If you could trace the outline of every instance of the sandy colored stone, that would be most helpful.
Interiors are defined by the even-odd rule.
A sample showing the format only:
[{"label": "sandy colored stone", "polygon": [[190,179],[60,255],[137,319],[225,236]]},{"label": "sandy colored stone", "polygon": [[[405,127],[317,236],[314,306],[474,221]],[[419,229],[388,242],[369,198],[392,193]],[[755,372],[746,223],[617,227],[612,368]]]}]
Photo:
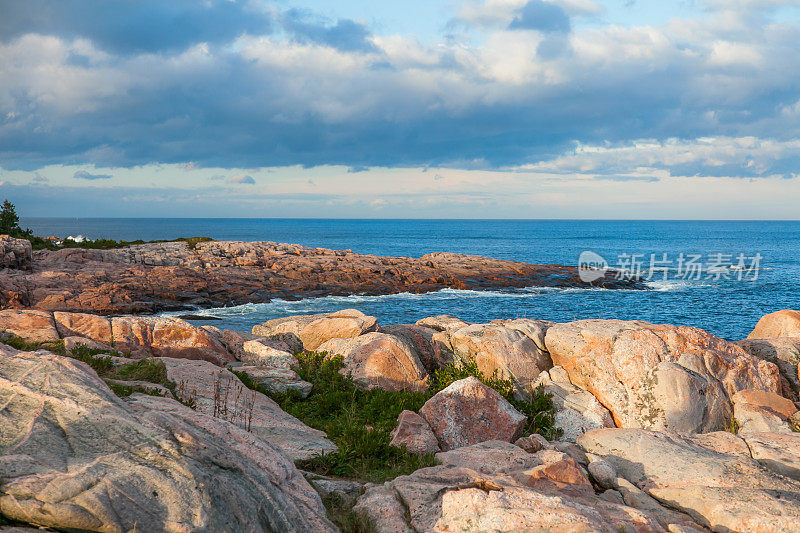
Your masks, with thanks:
[{"label": "sandy colored stone", "polygon": [[542,386],[546,392],[552,395],[552,402],[555,409],[554,426],[562,430],[562,435],[560,439],[569,442],[575,442],[578,436],[588,431],[605,427],[615,427],[612,415],[591,393],[577,387],[570,382],[567,372],[559,366],[555,366],[548,371],[543,371],[532,386],[536,388]]},{"label": "sandy colored stone", "polygon": [[766,467],[775,472],[795,479],[800,481],[800,433],[783,433],[766,432],[762,433],[744,433],[741,437],[745,440],[753,458]]},{"label": "sandy colored stone", "polygon": [[297,315],[271,320],[253,327],[252,334],[269,337],[280,334],[293,334],[302,342],[304,349],[311,351],[317,351],[322,344],[331,339],[352,338],[377,329],[377,319],[354,309],[346,309],[333,313],[309,315]]},{"label": "sandy colored stone", "polygon": [[459,360],[466,362],[474,361],[482,375],[489,376],[495,374],[502,379],[511,379],[522,398],[531,391],[532,385],[541,371],[546,370],[552,366],[549,356],[526,334],[521,331],[497,324],[475,324],[461,328],[448,330],[439,334],[436,338],[446,338],[445,343]]},{"label": "sandy colored stone", "polygon": [[0,332],[10,333],[27,341],[36,343],[57,341],[60,337],[57,330],[51,313],[45,311],[29,310],[4,309],[0,311]]},{"label": "sandy colored stone", "polygon": [[250,427],[250,433],[280,449],[289,457],[295,460],[306,459],[336,450],[335,445],[327,439],[325,433],[307,426],[297,419],[286,413],[272,400],[266,396],[246,388],[235,375],[206,361],[169,358],[161,358],[167,369],[167,377],[177,384],[176,393],[181,399],[194,401],[197,411],[222,419],[244,428]]},{"label": "sandy colored stone", "polygon": [[67,530],[94,531],[335,531],[317,494],[282,453],[261,439],[228,423],[192,410],[172,400],[134,394],[128,403],[115,396],[85,363],[44,352],[18,353],[0,348],[0,453],[0,511],[5,516],[32,524]]},{"label": "sandy colored stone", "polygon": [[391,433],[391,437],[390,446],[400,447],[405,446],[410,453],[421,455],[439,452],[440,450],[438,442],[428,423],[423,418],[413,411],[405,410],[399,414],[397,426]]},{"label": "sandy colored stone", "polygon": [[380,388],[391,391],[405,390],[420,391],[428,388],[429,379],[425,370],[415,351],[397,337],[383,333],[372,332],[353,338],[333,338],[318,347],[320,351],[328,354],[328,357],[342,356],[344,365],[341,372],[350,376],[357,385],[367,389]]},{"label": "sandy colored stone", "polygon": [[438,315],[429,317],[418,320],[415,324],[433,329],[437,331],[445,331],[453,329],[457,329],[468,326],[471,324],[456,317],[449,315]]},{"label": "sandy colored stone", "polygon": [[491,324],[500,325],[507,328],[519,331],[531,339],[541,351],[546,352],[545,338],[546,332],[555,322],[546,320],[519,318],[517,319],[500,319],[492,321]]},{"label": "sandy colored stone", "polygon": [[222,342],[234,355],[238,360],[251,365],[284,368],[291,368],[298,363],[292,352],[291,347],[284,341],[265,337],[245,332],[225,329],[222,333]]},{"label": "sandy colored stone", "polygon": [[781,386],[778,368],[773,364],[749,355],[740,346],[723,340],[702,330],[684,326],[656,325],[638,321],[602,320],[585,320],[566,324],[556,324],[547,330],[545,342],[554,364],[563,367],[574,385],[590,392],[612,413],[616,425],[621,427],[663,429],[685,433],[715,431],[728,427],[733,412],[729,397],[741,390],[755,388],[777,393]]},{"label": "sandy colored stone", "polygon": [[117,353],[112,347],[85,337],[75,336],[63,337],[64,346],[67,351],[71,352],[80,346],[84,346],[87,348],[94,350],[101,350],[108,353]]},{"label": "sandy colored stone", "polygon": [[56,327],[60,336],[65,337],[75,336],[84,337],[106,345],[111,345],[113,341],[111,322],[109,318],[85,313],[76,313],[54,312],[53,314]]},{"label": "sandy colored stone", "polygon": [[546,494],[567,494],[577,496],[594,496],[594,490],[590,482],[577,463],[572,459],[567,457],[558,461],[534,467],[528,470],[514,473],[514,477],[524,485]]},{"label": "sandy colored stone", "polygon": [[0,235],[0,269],[30,270],[32,267],[32,247],[29,240],[14,238],[8,235]]},{"label": "sandy colored stone", "polygon": [[736,393],[732,398],[734,409],[734,415],[738,424],[740,433],[759,432],[791,432],[788,421],[790,417],[796,413],[798,409],[793,402],[777,394],[755,389],[748,389]]},{"label": "sandy colored stone", "polygon": [[428,327],[416,325],[400,324],[402,325],[395,325],[381,326],[379,332],[392,335],[400,339],[415,352],[427,373],[431,376],[437,370],[453,361],[452,353],[448,350],[442,350],[441,346],[434,341],[434,336],[437,332],[433,329]]},{"label": "sandy colored stone", "polygon": [[678,435],[639,429],[602,429],[589,432],[579,437],[578,442],[586,451],[601,456],[615,467],[620,475],[663,504],[688,514],[697,522],[716,531],[768,531],[787,532],[796,531],[800,518],[800,483],[772,472],[751,458],[734,456],[713,451]]},{"label": "sandy colored stone", "polygon": [[701,434],[684,435],[684,437],[699,445],[716,452],[747,458],[751,457],[750,450],[746,442],[741,436],[725,431],[720,431]]},{"label": "sandy colored stone", "polygon": [[759,320],[752,332],[748,335],[748,339],[758,339],[788,337],[800,337],[800,311],[785,309],[765,315]]},{"label": "sandy colored stone", "polygon": [[492,440],[435,454],[437,463],[456,467],[468,468],[480,473],[487,474],[507,473],[525,470],[544,464],[539,457],[527,452],[515,445],[505,441]]},{"label": "sandy colored stone", "polygon": [[313,387],[311,383],[302,380],[295,371],[285,368],[280,368],[246,365],[241,365],[231,369],[237,372],[244,372],[255,382],[259,385],[274,393],[286,393],[291,390],[296,391],[302,398],[306,398],[310,393]]},{"label": "sandy colored stone", "polygon": [[782,395],[796,401],[800,398],[800,338],[769,338],[765,339],[751,338],[738,342],[747,352],[756,357],[776,364],[780,370],[782,378],[786,381],[789,390],[781,390]]},{"label": "sandy colored stone", "polygon": [[495,391],[472,376],[456,381],[429,399],[420,410],[420,414],[430,425],[439,442],[441,449],[446,451],[490,440],[503,440],[509,442],[515,439],[526,422],[526,417],[518,411]]}]

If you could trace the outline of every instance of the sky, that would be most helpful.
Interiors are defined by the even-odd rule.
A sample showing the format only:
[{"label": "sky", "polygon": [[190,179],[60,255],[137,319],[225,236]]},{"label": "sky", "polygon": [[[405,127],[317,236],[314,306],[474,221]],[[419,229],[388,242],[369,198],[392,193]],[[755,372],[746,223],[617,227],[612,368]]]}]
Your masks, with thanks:
[{"label": "sky", "polygon": [[23,216],[108,217],[489,218],[710,219],[800,219],[800,0],[407,0],[403,3],[362,0],[0,0],[0,198],[9,198]]}]

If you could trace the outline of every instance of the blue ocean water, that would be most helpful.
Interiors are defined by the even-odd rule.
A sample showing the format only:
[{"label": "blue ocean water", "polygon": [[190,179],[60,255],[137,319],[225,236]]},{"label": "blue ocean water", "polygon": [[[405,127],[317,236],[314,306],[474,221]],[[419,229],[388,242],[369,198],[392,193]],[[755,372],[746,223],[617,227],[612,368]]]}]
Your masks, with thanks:
[{"label": "blue ocean water", "polygon": [[[280,301],[201,311],[223,320],[208,323],[243,330],[267,319],[290,314],[321,312],[353,307],[378,317],[383,324],[412,322],[434,314],[451,314],[468,321],[483,322],[499,318],[526,317],[565,321],[587,318],[620,318],[697,326],[727,339],[743,339],[763,314],[786,308],[800,309],[800,222],[699,221],[458,220],[180,219],[28,219],[21,222],[39,235],[102,237],[126,240],[168,239],[185,236],[208,236],[220,240],[267,240],[390,256],[417,256],[436,251],[467,253],[529,262],[575,265],[581,252],[589,249],[603,256],[611,266],[630,266],[623,256],[637,254],[646,272],[651,259],[673,261],[666,281],[661,270],[648,291],[619,291],[584,289],[555,290],[534,287],[522,290],[480,292],[448,290],[422,295],[359,296],[318,298],[292,302]],[[682,279],[677,272],[679,255],[699,255],[704,269],[699,279]],[[708,263],[737,264],[739,253],[754,271],[722,270],[720,276],[707,272]]]}]

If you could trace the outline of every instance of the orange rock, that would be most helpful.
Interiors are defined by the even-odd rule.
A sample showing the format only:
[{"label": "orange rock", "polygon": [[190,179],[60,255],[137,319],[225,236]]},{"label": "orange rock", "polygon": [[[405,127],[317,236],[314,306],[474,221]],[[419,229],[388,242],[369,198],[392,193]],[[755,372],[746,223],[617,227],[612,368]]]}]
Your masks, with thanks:
[{"label": "orange rock", "polygon": [[437,438],[442,450],[446,451],[490,440],[514,441],[527,419],[498,393],[472,376],[453,383],[429,399],[420,410],[420,415],[428,422]]},{"label": "orange rock", "polygon": [[592,485],[577,463],[572,458],[566,458],[556,462],[539,466],[516,474],[515,478],[525,485],[545,493],[556,493],[561,492],[574,495],[587,494],[595,494]]},{"label": "orange rock", "polygon": [[691,433],[705,432],[726,429],[731,416],[730,396],[741,390],[755,388],[771,392],[781,391],[781,380],[777,366],[748,354],[741,346],[725,341],[700,329],[683,326],[656,325],[641,321],[585,320],[571,323],[554,325],[547,330],[545,342],[554,364],[564,368],[573,384],[592,393],[613,415],[615,423],[620,427],[662,429]]},{"label": "orange rock", "polygon": [[115,317],[111,319],[114,348],[124,353],[129,352],[136,358],[151,356],[206,360],[218,365],[222,365],[235,359],[212,334],[181,319],[154,317]]},{"label": "orange rock", "polygon": [[108,318],[95,315],[81,313],[53,312],[56,327],[59,333],[63,337],[78,336],[87,338],[108,345],[112,344],[112,331],[111,322]]},{"label": "orange rock", "polygon": [[405,410],[398,416],[398,424],[391,434],[392,439],[389,446],[400,447],[405,446],[408,451],[412,453],[422,455],[441,451],[436,438],[427,422],[420,416],[412,411]]},{"label": "orange rock", "polygon": [[787,309],[768,314],[764,316],[760,319],[752,332],[748,335],[748,339],[755,338],[761,339],[765,338],[786,337],[800,337],[800,311],[792,310]]},{"label": "orange rock", "polygon": [[60,338],[54,321],[51,313],[45,311],[8,309],[0,311],[0,331],[7,332],[22,338],[30,342],[45,342],[56,341]]}]

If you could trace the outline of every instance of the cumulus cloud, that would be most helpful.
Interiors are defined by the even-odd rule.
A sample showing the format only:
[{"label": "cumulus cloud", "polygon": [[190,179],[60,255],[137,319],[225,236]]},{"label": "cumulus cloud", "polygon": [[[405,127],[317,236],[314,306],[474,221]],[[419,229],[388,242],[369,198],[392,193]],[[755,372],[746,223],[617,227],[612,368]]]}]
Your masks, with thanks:
[{"label": "cumulus cloud", "polygon": [[73,178],[76,179],[93,181],[98,180],[104,180],[111,179],[113,175],[107,174],[93,174],[86,171],[80,170],[82,171],[77,171],[73,174]]},{"label": "cumulus cloud", "polygon": [[568,32],[571,26],[569,17],[562,8],[551,2],[540,0],[530,0],[523,7],[519,9],[516,15],[509,25],[509,29],[516,30],[536,30],[546,32]]},{"label": "cumulus cloud", "polygon": [[327,24],[323,21],[314,21],[314,17],[308,12],[293,9],[286,12],[282,18],[283,27],[294,36],[297,41],[303,43],[314,43],[326,45],[344,51],[374,52],[378,50],[370,39],[371,33],[363,24],[347,19],[340,19],[334,25]]},{"label": "cumulus cloud", "polygon": [[255,179],[249,175],[243,175],[241,174],[239,175],[232,176],[226,180],[227,183],[232,184],[243,184],[252,185],[256,183]]}]

